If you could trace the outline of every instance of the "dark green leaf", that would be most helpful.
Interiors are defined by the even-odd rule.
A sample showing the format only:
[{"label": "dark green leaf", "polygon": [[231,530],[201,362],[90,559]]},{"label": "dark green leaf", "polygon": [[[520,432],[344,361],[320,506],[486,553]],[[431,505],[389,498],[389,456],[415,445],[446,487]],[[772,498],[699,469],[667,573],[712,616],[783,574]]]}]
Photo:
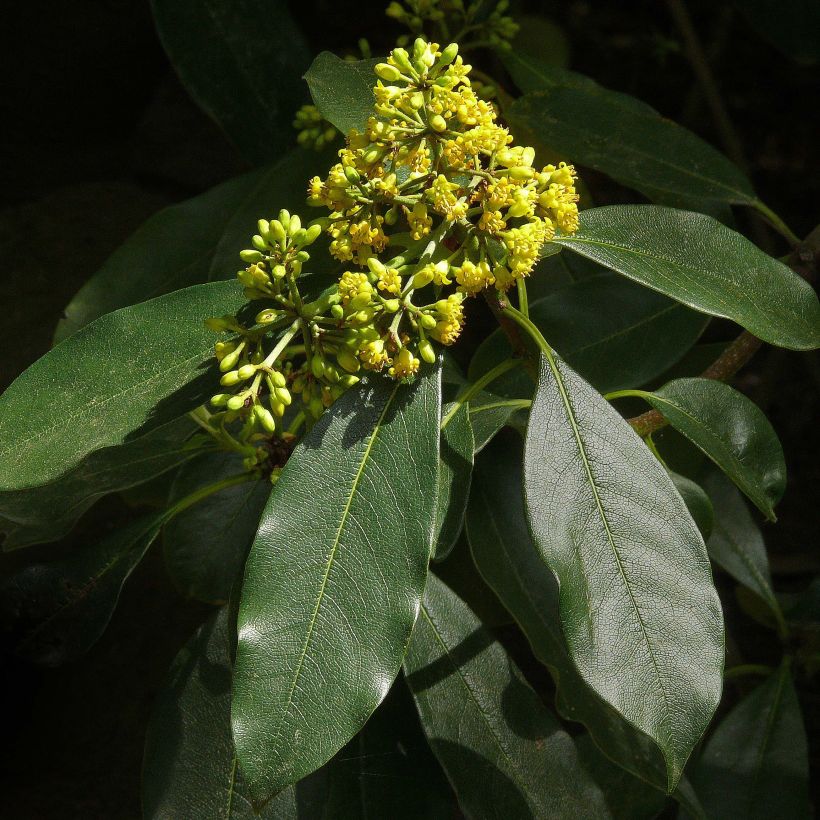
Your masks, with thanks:
[{"label": "dark green leaf", "polygon": [[751,183],[729,159],[690,131],[663,117],[651,107],[631,96],[606,89],[590,79],[512,51],[504,60],[519,87],[526,93],[506,111],[514,132],[519,123],[568,160],[601,171],[622,184],[645,193],[650,198],[670,194],[733,203],[749,204],[757,200]]},{"label": "dark green leaf", "polygon": [[122,586],[156,537],[163,522],[163,516],[151,515],[136,520],[115,530],[100,541],[60,560],[28,566],[10,576],[0,587],[2,603],[2,621],[6,630],[10,632],[18,654],[40,664],[54,666],[76,658],[88,650],[101,636],[109,622],[117,603]]},{"label": "dark green leaf", "polygon": [[688,438],[723,470],[769,519],[775,520],[774,507],[783,495],[786,483],[786,466],[782,448],[776,434],[762,411],[745,396],[724,383],[713,380],[693,378],[675,380],[645,396],[646,400],[666,418],[672,426]]},{"label": "dark green leaf", "polygon": [[80,517],[103,495],[133,487],[162,474],[196,455],[198,448],[185,442],[196,427],[189,418],[184,417],[164,425],[142,437],[119,446],[96,451],[83,460],[77,467],[56,481],[33,489],[0,493],[0,516],[6,520],[6,538],[3,544],[4,550],[11,550],[35,544],[57,540],[70,531]]},{"label": "dark green leaf", "polygon": [[558,357],[542,358],[539,385],[530,415],[525,448],[524,487],[528,515],[536,547],[559,581],[561,622],[569,651],[583,679],[630,723],[653,739],[665,755],[670,791],[676,785],[688,757],[711,718],[721,695],[723,659],[723,630],[721,612],[703,540],[664,468],[612,407]]},{"label": "dark green leaf", "polygon": [[232,278],[240,266],[239,251],[249,246],[250,238],[257,231],[256,222],[260,216],[272,217],[280,207],[305,212],[305,192],[309,177],[325,168],[329,155],[296,149],[272,165],[226,182],[201,195],[164,209],[150,218],[116,250],[74,297],[65,310],[65,317],[58,325],[54,342],[59,342],[101,315],[194,284]]},{"label": "dark green leaf", "polygon": [[470,419],[473,430],[475,442],[474,453],[480,452],[502,428],[508,425],[517,429],[525,430],[528,410],[531,403],[529,399],[510,399],[482,390],[470,403]]},{"label": "dark green leaf", "polygon": [[690,514],[697,525],[704,539],[708,539],[713,529],[714,517],[714,510],[709,497],[701,486],[687,477],[670,470],[669,474],[678,492],[681,496]]},{"label": "dark green leaf", "polygon": [[563,29],[555,23],[541,15],[528,14],[517,14],[515,18],[520,27],[512,42],[514,54],[539,57],[551,65],[566,66],[569,59],[569,45]]},{"label": "dark green leaf", "polygon": [[529,641],[535,655],[550,671],[558,688],[557,704],[564,717],[585,724],[596,742],[610,758],[638,777],[665,791],[667,783],[665,765],[659,750],[646,736],[631,726],[581,679],[567,650],[560,623],[558,589],[555,579],[533,544],[526,520],[522,485],[523,443],[517,435],[510,432],[496,438],[476,463],[466,523],[470,547],[480,573],[516,620]]},{"label": "dark green leaf", "polygon": [[809,798],[809,774],[807,738],[788,662],[784,662],[778,671],[741,701],[718,726],[707,743],[692,775],[692,781],[709,820],[768,820],[772,818],[806,819],[812,816]]},{"label": "dark green leaf", "polygon": [[14,490],[45,484],[71,470],[93,451],[127,442],[197,407],[218,387],[218,371],[211,356],[218,335],[204,327],[204,318],[235,313],[245,300],[241,288],[234,281],[193,286],[101,317],[55,347],[18,377],[0,398],[0,490]]},{"label": "dark green leaf", "polygon": [[783,620],[781,609],[773,590],[767,553],[762,535],[737,489],[724,475],[714,472],[707,476],[705,485],[715,509],[715,521],[713,531],[707,542],[707,548],[711,559],[736,580],[765,601],[782,626]]},{"label": "dark green leaf", "polygon": [[301,77],[310,61],[309,47],[288,11],[288,5],[280,0],[239,0],[229,3],[188,0],[152,0],[152,8],[161,41],[184,85],[195,100],[224,130],[250,161],[258,164],[277,156],[296,139],[291,123],[297,109],[305,97]]},{"label": "dark green leaf", "polygon": [[[436,516],[434,530],[434,554],[436,560],[444,560],[452,549],[462,529],[471,480],[474,451],[474,440],[467,404],[461,404],[441,432],[439,472]],[[442,418],[446,418],[453,405],[446,405]]]},{"label": "dark green leaf", "polygon": [[[576,281],[530,305],[530,317],[554,348],[583,376],[602,392],[640,385],[666,370],[690,349],[702,332],[708,319],[659,294],[628,282],[621,277],[609,274]],[[470,366],[470,377],[474,379],[513,354],[504,330],[498,329],[479,345]],[[516,386],[529,378],[523,373],[516,373]]]},{"label": "dark green leaf", "polygon": [[265,798],[318,768],[354,736],[383,698],[398,671],[420,603],[432,542],[439,454],[440,370],[434,371],[405,386],[375,375],[360,389],[348,391],[314,426],[290,459],[272,493],[246,567],[239,619],[239,635],[233,709],[234,734],[240,763],[257,799]]},{"label": "dark green leaf", "polygon": [[428,740],[453,785],[464,813],[471,818],[504,818],[508,820],[555,817],[604,818],[609,817],[601,793],[578,760],[574,742],[542,704],[511,659],[464,603],[436,577],[431,575],[405,663],[405,674],[415,699]]},{"label": "dark green leaf", "polygon": [[[256,533],[261,515],[271,491],[270,481],[265,480],[244,483],[224,489],[177,514],[165,527],[163,538],[166,563],[169,573],[177,586],[186,596],[210,603],[226,602],[234,583],[241,576],[247,554]],[[179,501],[198,489],[221,479],[231,477],[243,471],[241,458],[229,453],[218,453],[201,456],[183,467],[179,472],[171,489],[169,505]]]},{"label": "dark green leaf", "polygon": [[360,134],[364,132],[367,121],[373,114],[374,98],[373,89],[377,81],[374,69],[379,60],[369,59],[354,62],[340,59],[330,52],[324,51],[316,57],[305,75],[314,102],[324,117],[345,135],[352,129],[356,129]]},{"label": "dark green leaf", "polygon": [[587,210],[582,213],[580,231],[574,235],[557,237],[556,242],[699,311],[733,320],[760,338],[775,345],[799,350],[812,349],[820,345],[820,302],[809,284],[783,264],[765,254],[744,237],[707,215],[650,205],[621,205]]}]

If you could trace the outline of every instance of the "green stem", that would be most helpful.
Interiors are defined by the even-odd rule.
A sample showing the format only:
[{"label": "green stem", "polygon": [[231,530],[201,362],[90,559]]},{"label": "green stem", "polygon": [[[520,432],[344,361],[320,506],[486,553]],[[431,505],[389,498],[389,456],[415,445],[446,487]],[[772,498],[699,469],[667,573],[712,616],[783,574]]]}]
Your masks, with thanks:
[{"label": "green stem", "polygon": [[504,314],[508,316],[526,332],[552,364],[554,361],[554,353],[551,347],[535,324],[526,316],[514,307],[507,305],[504,310]]},{"label": "green stem", "polygon": [[299,331],[303,324],[301,319],[297,319],[292,323],[290,327],[283,335],[275,347],[263,362],[263,366],[271,367],[279,356],[287,346],[292,339]]},{"label": "green stem", "polygon": [[631,389],[625,389],[623,390],[615,391],[605,394],[604,397],[607,401],[612,401],[619,398],[630,397],[640,398],[646,400],[652,395],[646,391]]},{"label": "green stem", "polygon": [[517,287],[519,303],[519,310],[525,317],[529,317],[529,307],[527,290],[525,281],[522,277],[517,280]]},{"label": "green stem", "polygon": [[486,386],[497,378],[520,364],[520,360],[516,359],[508,359],[493,367],[465,389],[454,401],[447,413],[443,417],[441,423],[441,429],[444,430],[463,404],[468,402]]},{"label": "green stem", "polygon": [[203,487],[183,498],[166,511],[165,522],[192,506],[213,494],[227,488],[258,479],[258,475],[253,472],[244,472]]},{"label": "green stem", "polygon": [[801,240],[788,226],[780,217],[760,200],[755,200],[752,205],[767,221],[775,230],[789,242],[793,248],[800,244]]}]

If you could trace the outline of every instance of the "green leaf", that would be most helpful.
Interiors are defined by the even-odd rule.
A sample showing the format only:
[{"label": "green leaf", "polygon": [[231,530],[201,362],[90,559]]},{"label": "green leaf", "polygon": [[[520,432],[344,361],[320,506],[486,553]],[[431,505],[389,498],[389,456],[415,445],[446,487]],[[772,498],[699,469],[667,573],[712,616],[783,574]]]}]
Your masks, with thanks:
[{"label": "green leaf", "polygon": [[162,525],[164,516],[156,514],[140,518],[114,531],[98,542],[59,560],[27,566],[7,578],[0,587],[2,603],[1,618],[6,631],[11,632],[17,654],[37,663],[53,666],[72,660],[86,652],[102,635],[112,616],[123,585],[155,539]]},{"label": "green leaf", "polygon": [[706,477],[705,485],[715,509],[715,521],[713,531],[707,542],[707,548],[711,559],[743,586],[752,591],[768,605],[780,625],[781,629],[785,629],[781,609],[773,589],[766,549],[762,535],[735,486],[722,473],[712,472]]},{"label": "green leaf", "polygon": [[526,93],[509,107],[507,114],[514,133],[518,125],[532,131],[539,139],[570,161],[601,171],[622,184],[642,192],[652,199],[659,195],[677,195],[731,203],[750,204],[756,201],[756,195],[748,179],[729,159],[690,131],[662,116],[648,105],[629,95],[606,89],[588,78],[512,51],[503,58],[517,85]]},{"label": "green leaf", "polygon": [[587,210],[582,213],[580,231],[574,235],[557,237],[557,243],[704,313],[733,320],[763,340],[779,346],[799,350],[820,347],[820,302],[809,284],[783,264],[765,254],[744,237],[707,215],[650,205],[620,205]]},{"label": "green leaf", "polygon": [[471,426],[473,430],[475,443],[474,452],[479,454],[501,429],[508,425],[522,431],[526,429],[526,422],[528,409],[531,403],[529,399],[510,399],[482,390],[470,403],[469,409]]},{"label": "green leaf", "polygon": [[[238,256],[239,251],[249,246],[251,236],[257,232],[256,222],[260,216],[273,216],[281,207],[304,212],[307,180],[325,168],[331,154],[296,149],[270,166],[228,181],[201,195],[161,210],[150,218],[116,250],[71,300],[55,333],[55,342],[61,341],[101,315],[178,289],[205,282],[232,278],[242,264]],[[321,255],[317,253],[309,266],[313,270]]]},{"label": "green leaf", "polygon": [[[247,555],[257,530],[261,515],[271,491],[270,481],[263,480],[248,482],[223,489],[176,515],[165,527],[163,537],[166,566],[176,585],[184,595],[209,603],[221,603],[227,601],[235,581],[241,577]],[[181,500],[200,488],[243,471],[241,458],[229,453],[215,453],[201,456],[183,467],[178,473],[170,492],[169,505]]]},{"label": "green leaf", "polygon": [[[460,405],[441,432],[437,503],[433,542],[435,561],[444,560],[451,551],[462,529],[469,491],[473,464],[474,440],[469,414],[469,407],[466,403]],[[447,405],[443,414],[444,419],[453,405]]]},{"label": "green leaf", "polygon": [[672,426],[689,439],[723,470],[769,519],[775,520],[774,508],[784,493],[786,484],[786,465],[781,445],[770,423],[761,410],[745,396],[724,383],[708,379],[693,378],[674,380],[652,393],[645,394],[646,400],[666,418]]},{"label": "green leaf", "polygon": [[570,657],[561,629],[557,582],[532,541],[526,519],[522,484],[523,444],[518,435],[508,432],[498,437],[477,460],[466,521],[468,540],[478,570],[515,619],[526,636],[535,655],[550,671],[557,688],[556,702],[564,718],[585,724],[599,747],[620,766],[662,791],[666,791],[667,779],[665,765],[659,750],[647,736],[635,729],[584,682]]},{"label": "green leaf", "polygon": [[192,0],[152,0],[152,8],[160,39],[175,69],[187,90],[204,111],[216,121],[249,160],[258,164],[277,156],[296,139],[291,122],[305,96],[300,78],[310,61],[310,49],[288,10],[288,5],[280,0],[242,0],[227,4],[215,2],[203,3]]},{"label": "green leaf", "polygon": [[585,682],[628,721],[656,741],[667,762],[669,790],[674,788],[690,753],[711,718],[720,698],[723,662],[723,631],[721,613],[703,540],[664,468],[612,407],[558,357],[542,357],[539,384],[530,415],[525,448],[524,487],[528,517],[537,550],[559,580],[561,623],[571,657]]},{"label": "green leaf", "polygon": [[440,373],[438,369],[419,378],[411,385],[397,384],[381,376],[371,377],[361,389],[348,391],[319,421],[296,449],[275,486],[247,562],[239,618],[239,640],[234,684],[233,727],[240,764],[257,799],[262,800],[321,766],[359,730],[387,692],[399,669],[420,603],[432,544],[439,453]]},{"label": "green leaf", "polygon": [[807,738],[788,662],[784,662],[778,671],[741,701],[717,727],[707,743],[692,775],[692,781],[709,820],[734,820],[741,817],[745,820],[762,820],[775,817],[798,820],[812,817],[809,795],[809,771]]},{"label": "green leaf", "polygon": [[[692,347],[709,320],[658,293],[636,285],[616,275],[607,274],[575,282],[531,304],[530,317],[554,348],[585,378],[602,392],[637,386],[657,376],[676,362]],[[476,351],[470,365],[469,374],[473,380],[511,355],[512,349],[505,333],[499,328],[483,341]],[[526,374],[517,373],[515,389],[508,378],[505,393],[512,389],[519,391],[529,380]]]},{"label": "green leaf", "polygon": [[714,510],[709,497],[701,486],[687,477],[673,471],[669,470],[669,475],[672,481],[696,524],[704,539],[708,539],[713,529],[714,519]]},{"label": "green leaf", "polygon": [[218,388],[218,374],[211,352],[218,335],[204,327],[203,318],[235,313],[245,301],[240,287],[233,281],[195,286],[105,315],[56,346],[19,376],[0,398],[0,491],[20,489],[45,484],[75,468],[91,452],[130,441],[200,405]]},{"label": "green leaf", "polygon": [[417,705],[427,738],[454,788],[463,811],[470,818],[502,818],[565,817],[608,818],[601,793],[578,760],[573,740],[542,704],[507,653],[466,606],[446,585],[431,575],[405,663],[405,674]]},{"label": "green leaf", "polygon": [[70,531],[82,515],[100,498],[106,494],[131,488],[162,474],[195,456],[199,448],[185,442],[196,427],[189,418],[184,417],[168,423],[144,436],[117,447],[108,448],[92,453],[70,472],[56,481],[33,489],[0,493],[0,515],[5,521],[6,537],[2,548],[7,551],[45,542],[56,541]]},{"label": "green leaf", "polygon": [[373,89],[378,81],[374,69],[379,59],[355,61],[343,60],[324,50],[315,58],[305,76],[314,102],[324,118],[330,122],[346,136],[352,128],[363,134],[367,121],[373,114],[374,100]]}]

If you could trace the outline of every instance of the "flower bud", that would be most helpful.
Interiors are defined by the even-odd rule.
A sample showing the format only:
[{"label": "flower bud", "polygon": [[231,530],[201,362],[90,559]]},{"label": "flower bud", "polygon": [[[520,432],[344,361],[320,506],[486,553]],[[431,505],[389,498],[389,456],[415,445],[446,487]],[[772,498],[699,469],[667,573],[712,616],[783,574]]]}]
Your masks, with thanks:
[{"label": "flower bud", "polygon": [[301,229],[301,221],[300,217],[296,213],[290,217],[289,224],[287,230],[289,235],[292,237]]},{"label": "flower bud", "polygon": [[284,416],[286,408],[284,404],[277,400],[271,400],[271,407],[274,415],[280,418]]},{"label": "flower bud", "polygon": [[351,374],[347,374],[349,375],[342,376],[340,380],[339,385],[346,389],[348,389],[356,385],[360,380],[360,378]]},{"label": "flower bud", "polygon": [[286,273],[286,269],[284,265],[279,264],[272,267],[272,273],[275,279],[281,279],[285,277]]},{"label": "flower bud", "polygon": [[350,373],[356,373],[360,368],[360,363],[357,357],[349,350],[342,348],[337,355],[337,361],[342,368]]},{"label": "flower bud", "polygon": [[239,368],[237,372],[240,380],[245,380],[250,379],[254,375],[256,371],[256,367],[250,363]]},{"label": "flower bud", "polygon": [[300,247],[304,244],[304,242],[307,232],[305,229],[300,229],[292,235],[292,242],[295,246]]},{"label": "flower bud", "polygon": [[277,320],[280,314],[280,312],[274,309],[266,309],[259,312],[255,318],[256,324],[269,324]]},{"label": "flower bud", "polygon": [[334,304],[331,308],[330,312],[333,317],[337,319],[342,319],[344,316],[344,310],[340,304]]},{"label": "flower bud", "polygon": [[447,128],[447,123],[443,116],[439,114],[435,114],[430,120],[430,124],[433,129],[438,132],[444,132]]},{"label": "flower bud", "polygon": [[281,402],[286,406],[290,406],[292,402],[292,395],[286,387],[274,387],[274,395],[276,399]]},{"label": "flower bud", "polygon": [[263,252],[267,251],[268,247],[266,241],[262,236],[258,235],[254,235],[252,238],[252,243],[256,249]]},{"label": "flower bud", "polygon": [[324,377],[325,371],[325,366],[323,357],[317,353],[311,358],[311,370],[315,378],[320,379]]},{"label": "flower bud", "polygon": [[451,64],[458,54],[458,43],[449,43],[441,52],[440,56],[436,62],[436,67],[443,67]]},{"label": "flower bud", "polygon": [[393,299],[385,300],[383,303],[384,310],[389,313],[395,313],[399,310],[400,306],[400,300],[395,298]]},{"label": "flower bud", "polygon": [[320,235],[322,231],[322,227],[321,224],[313,223],[306,230],[303,244],[308,245],[313,244]]},{"label": "flower bud", "polygon": [[286,233],[288,232],[291,218],[290,212],[285,209],[281,209],[279,215],[279,221],[283,228]]},{"label": "flower bud", "polygon": [[436,327],[437,321],[432,315],[425,313],[420,315],[419,322],[423,329],[430,330]]},{"label": "flower bud", "polygon": [[[392,52],[392,56],[394,61],[400,70],[408,74],[413,74],[413,69],[410,61],[408,52],[403,48],[395,48]],[[391,3],[391,7],[398,4]]]},{"label": "flower bud", "polygon": [[257,223],[259,234],[266,238],[268,237],[270,229],[270,224],[267,220],[263,219],[259,219]]},{"label": "flower bud", "polygon": [[254,413],[261,426],[269,433],[274,433],[276,429],[276,423],[272,414],[265,408],[261,405],[258,404],[254,406]]},{"label": "flower bud", "polygon": [[283,373],[279,371],[273,371],[270,375],[271,380],[275,387],[282,388],[286,387],[286,379]]},{"label": "flower bud", "polygon": [[219,369],[224,373],[233,369],[239,360],[243,348],[238,348],[235,350],[225,355],[219,363]]},{"label": "flower bud", "polygon": [[277,220],[272,220],[269,224],[269,233],[272,239],[273,239],[277,242],[282,242],[287,237],[283,225]]},{"label": "flower bud", "polygon": [[418,347],[419,353],[422,359],[429,364],[434,364],[436,357],[436,355],[432,345],[427,339],[423,339],[419,343]]},{"label": "flower bud", "polygon": [[247,249],[241,251],[239,255],[242,260],[243,261],[250,264],[258,262],[262,260],[264,255],[257,250]]},{"label": "flower bud", "polygon": [[357,184],[360,180],[360,176],[357,170],[352,166],[344,166],[344,175],[348,182],[352,184]]},{"label": "flower bud", "polygon": [[226,393],[218,393],[211,397],[210,402],[213,406],[218,407],[222,407],[226,405],[231,397],[231,395]]},{"label": "flower bud", "polygon": [[229,410],[236,411],[240,410],[245,404],[245,399],[240,396],[233,396],[227,401],[227,406]]},{"label": "flower bud", "polygon": [[412,281],[412,285],[414,289],[419,289],[425,287],[433,281],[434,273],[432,269],[427,265],[415,274]]},{"label": "flower bud", "polygon": [[387,63],[378,63],[375,67],[375,72],[378,77],[383,80],[391,83],[401,79],[401,73],[398,68]]}]

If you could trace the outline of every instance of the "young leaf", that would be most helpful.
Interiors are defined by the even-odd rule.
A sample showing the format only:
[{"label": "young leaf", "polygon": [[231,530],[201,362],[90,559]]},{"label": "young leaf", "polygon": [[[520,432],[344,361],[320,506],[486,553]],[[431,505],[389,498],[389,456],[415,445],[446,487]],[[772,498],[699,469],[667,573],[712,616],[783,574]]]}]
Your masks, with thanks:
[{"label": "young leaf", "polygon": [[706,476],[705,485],[715,509],[715,521],[713,531],[706,543],[710,558],[738,582],[753,592],[767,603],[779,624],[783,627],[783,615],[772,586],[768,558],[763,538],[759,528],[755,523],[736,487],[722,473],[714,472]]},{"label": "young leaf", "polygon": [[601,793],[579,761],[572,739],[542,704],[511,659],[471,611],[446,585],[431,575],[405,663],[405,674],[417,705],[427,738],[454,788],[463,811],[470,818],[501,818],[566,817],[609,818]]},{"label": "young leaf", "polygon": [[127,442],[195,408],[217,390],[219,373],[211,358],[213,345],[219,336],[204,326],[203,318],[235,313],[245,300],[236,282],[221,282],[195,286],[101,317],[51,350],[19,376],[0,398],[0,492],[43,485],[71,470],[93,451]]},{"label": "young leaf", "polygon": [[401,664],[424,589],[433,532],[439,454],[440,370],[420,376],[412,385],[398,384],[376,375],[360,389],[350,390],[324,414],[293,454],[272,493],[247,562],[238,624],[239,638],[234,684],[233,727],[240,764],[257,800],[263,800],[321,766],[359,730],[387,692]]},{"label": "young leaf", "polygon": [[[441,432],[438,490],[433,542],[435,559],[439,561],[444,560],[452,549],[462,529],[470,486],[474,452],[474,440],[469,415],[469,406],[465,402],[457,408]],[[448,404],[444,409],[443,418],[447,418],[453,406]]]},{"label": "young leaf", "polygon": [[345,135],[354,128],[360,133],[364,133],[367,121],[373,114],[374,98],[373,89],[377,81],[374,69],[379,60],[369,59],[353,62],[341,59],[326,51],[319,54],[313,61],[305,76],[314,102],[324,118],[330,122]]},{"label": "young leaf", "polygon": [[571,657],[585,682],[634,726],[656,741],[666,759],[670,792],[678,781],[687,758],[712,716],[720,697],[723,661],[723,629],[721,612],[702,538],[665,470],[615,410],[557,356],[541,361],[539,384],[530,415],[525,448],[524,484],[527,513],[537,549],[559,581],[561,623]]},{"label": "young leaf", "polygon": [[820,346],[820,302],[809,284],[783,264],[764,253],[744,237],[704,214],[651,205],[620,205],[586,210],[581,217],[581,229],[575,235],[556,237],[555,242],[704,313],[733,320],[763,340],[778,346],[799,350],[813,349]]},{"label": "young leaf", "polygon": [[775,817],[790,818],[808,818],[812,816],[809,797],[809,772],[807,738],[788,662],[784,662],[778,671],[741,701],[717,727],[707,743],[692,775],[693,785],[710,820],[733,820],[741,817],[751,820],[762,820]]},{"label": "young leaf", "polygon": [[200,3],[193,0],[152,0],[152,7],[160,39],[178,75],[193,98],[224,130],[250,161],[258,164],[277,156],[295,139],[290,122],[305,96],[300,77],[311,60],[309,47],[282,0],[243,0],[239,3]]},{"label": "young leaf", "polygon": [[510,426],[523,432],[526,428],[526,415],[531,403],[530,399],[510,399],[482,390],[469,404],[470,420],[473,431],[475,443],[474,450],[475,454],[481,452],[500,430],[506,426]]},{"label": "young leaf", "polygon": [[517,124],[533,132],[541,141],[566,159],[603,172],[622,184],[640,191],[652,199],[665,194],[731,203],[750,204],[757,198],[747,177],[725,156],[690,131],[662,116],[648,105],[629,95],[609,90],[583,76],[512,51],[503,58],[518,86],[526,93],[506,111],[514,132]]},{"label": "young leaf", "polygon": [[144,436],[117,447],[106,448],[92,453],[70,472],[56,481],[32,489],[0,493],[0,515],[5,521],[6,537],[2,547],[6,551],[57,540],[70,531],[82,515],[100,498],[106,494],[131,488],[162,474],[195,456],[199,448],[186,443],[196,426],[187,416],[168,423]]},{"label": "young leaf", "polygon": [[114,531],[97,543],[59,560],[28,566],[10,576],[2,583],[2,619],[4,626],[14,636],[16,652],[31,661],[50,666],[58,665],[82,655],[99,639],[110,621],[123,585],[155,539],[163,522],[163,515],[155,515],[140,518]]},{"label": "young leaf", "polygon": [[[178,513],[165,527],[163,537],[165,560],[169,573],[183,595],[209,603],[221,603],[227,601],[234,583],[241,576],[247,554],[255,535],[261,515],[271,491],[270,481],[258,480],[229,487]],[[242,472],[242,461],[235,454],[217,453],[201,456],[183,467],[178,473],[170,492],[169,505],[179,501],[203,486]]]},{"label": "young leaf", "polygon": [[673,471],[669,470],[669,475],[678,492],[683,500],[690,514],[697,525],[704,539],[708,539],[712,531],[714,522],[714,510],[708,495],[701,486],[687,477]]},{"label": "young leaf", "polygon": [[786,466],[782,448],[776,434],[762,411],[745,396],[724,383],[709,379],[691,378],[671,381],[658,390],[645,395],[646,400],[666,418],[671,425],[690,440],[723,470],[769,519],[775,520],[774,507],[783,495],[786,483]]},{"label": "young leaf", "polygon": [[476,462],[466,521],[467,536],[475,563],[481,575],[511,613],[529,641],[534,654],[549,669],[557,688],[557,704],[564,718],[583,723],[606,755],[637,777],[665,792],[667,783],[665,764],[657,747],[647,736],[635,729],[593,691],[579,675],[568,652],[560,625],[558,587],[553,575],[534,545],[526,521],[522,482],[523,442],[515,433],[507,432],[498,436]]},{"label": "young leaf", "polygon": [[[660,294],[634,284],[616,275],[606,274],[575,282],[531,304],[530,317],[568,363],[602,392],[638,386],[657,376],[679,360],[694,344],[709,320]],[[511,355],[510,344],[502,329],[497,329],[478,347],[470,365],[470,377],[474,379]],[[517,379],[531,382],[525,374],[516,374]]]},{"label": "young leaf", "polygon": [[251,236],[257,231],[256,220],[276,202],[278,207],[301,209],[304,204],[306,180],[323,168],[327,155],[305,150],[294,150],[274,164],[223,183],[201,195],[164,209],[151,217],[114,252],[71,300],[55,333],[55,343],[63,340],[93,320],[111,311],[195,284],[232,278],[241,264],[237,253],[248,246]]}]

